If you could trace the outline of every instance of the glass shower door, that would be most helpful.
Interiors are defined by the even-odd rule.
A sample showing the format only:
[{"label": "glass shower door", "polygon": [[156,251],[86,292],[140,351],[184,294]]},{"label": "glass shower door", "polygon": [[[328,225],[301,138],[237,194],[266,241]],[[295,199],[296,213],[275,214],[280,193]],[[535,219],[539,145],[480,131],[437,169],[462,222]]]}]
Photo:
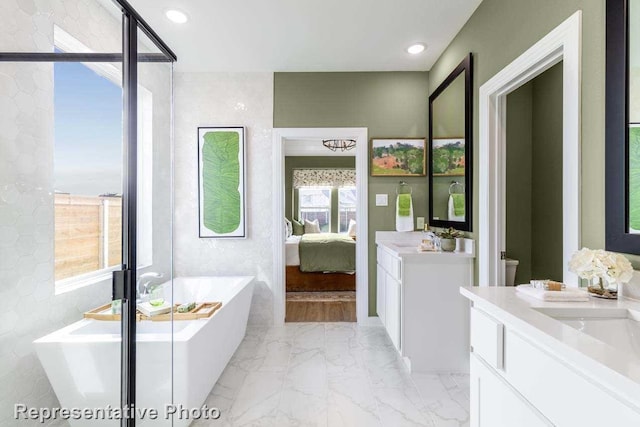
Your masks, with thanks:
[{"label": "glass shower door", "polygon": [[[109,410],[120,407],[121,324],[112,313],[112,274],[122,265],[122,200],[124,176],[123,158],[122,19],[119,8],[112,3],[95,0],[78,2],[65,0],[53,2],[2,2],[0,21],[0,293],[5,307],[0,315],[0,425],[56,424],[77,426],[120,425],[117,413]],[[55,410],[76,408],[85,412],[77,414]],[[38,419],[34,421],[31,410],[36,410]]]},{"label": "glass shower door", "polygon": [[[86,426],[146,425],[152,412],[159,413],[150,425],[171,425],[171,419],[164,416],[165,405],[172,403],[172,321],[141,320],[135,309],[153,295],[172,304],[171,203],[171,61],[176,59],[167,50],[152,52],[158,40],[146,42],[146,53],[138,58],[137,40],[130,44],[131,30],[137,36],[139,17],[126,2],[94,0],[43,0],[36,5],[31,2],[1,2],[0,12],[0,294],[6,307],[0,315],[0,425],[31,424]],[[129,324],[121,322],[123,305],[131,314]],[[143,71],[138,60],[144,61],[154,73]],[[136,375],[136,368],[144,366],[145,375]],[[154,392],[154,400],[144,400]]]},{"label": "glass shower door", "polygon": [[[174,305],[173,292],[172,247],[173,191],[172,95],[173,62],[147,61],[149,57],[162,57],[162,53],[143,31],[138,28],[137,35],[137,130],[138,157],[137,162],[138,193],[137,198],[137,244],[138,264],[137,279],[141,293],[142,303],[159,310],[172,309]],[[136,334],[137,353],[136,360],[136,406],[140,408],[156,408],[159,412],[158,419],[140,417],[136,425],[168,426],[181,424],[174,418],[171,408],[173,401],[173,335],[175,328],[171,312],[165,316],[168,320],[158,321],[148,320],[139,322]]]}]

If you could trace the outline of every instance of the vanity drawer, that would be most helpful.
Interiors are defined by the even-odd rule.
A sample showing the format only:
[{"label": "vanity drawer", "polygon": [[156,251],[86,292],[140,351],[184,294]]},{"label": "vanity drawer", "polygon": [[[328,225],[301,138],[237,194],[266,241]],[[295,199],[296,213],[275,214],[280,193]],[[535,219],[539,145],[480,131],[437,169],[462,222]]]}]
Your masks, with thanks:
[{"label": "vanity drawer", "polygon": [[597,383],[586,373],[579,372],[572,367],[570,362],[563,362],[548,352],[538,347],[526,338],[507,328],[505,335],[505,371],[504,378],[557,427],[598,427],[602,426],[633,427],[640,425],[640,410],[625,403],[622,397],[616,395]]},{"label": "vanity drawer", "polygon": [[473,353],[482,359],[493,368],[502,370],[504,361],[504,325],[486,313],[474,307],[471,307],[470,320],[471,320],[470,341]]},{"label": "vanity drawer", "polygon": [[380,247],[377,247],[377,263],[381,265],[384,270],[394,279],[400,281],[401,279],[401,260],[387,251]]}]

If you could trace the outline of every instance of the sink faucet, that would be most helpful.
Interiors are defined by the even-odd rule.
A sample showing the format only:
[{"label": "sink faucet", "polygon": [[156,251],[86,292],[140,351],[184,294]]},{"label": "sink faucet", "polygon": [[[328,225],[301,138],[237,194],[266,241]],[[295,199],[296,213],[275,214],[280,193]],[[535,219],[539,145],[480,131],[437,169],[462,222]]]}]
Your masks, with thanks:
[{"label": "sink faucet", "polygon": [[149,286],[153,283],[153,279],[160,279],[164,276],[162,273],[152,272],[148,272],[140,275],[137,281],[136,286],[137,291],[138,295],[138,299],[142,298],[149,295]]}]

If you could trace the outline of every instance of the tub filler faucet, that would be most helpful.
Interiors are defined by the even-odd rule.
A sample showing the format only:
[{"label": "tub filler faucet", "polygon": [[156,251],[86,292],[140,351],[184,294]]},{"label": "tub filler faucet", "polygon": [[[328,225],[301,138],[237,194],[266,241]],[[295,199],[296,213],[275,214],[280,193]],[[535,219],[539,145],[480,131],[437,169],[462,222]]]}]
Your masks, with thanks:
[{"label": "tub filler faucet", "polygon": [[137,281],[136,286],[137,291],[138,295],[138,299],[142,299],[150,294],[149,286],[153,283],[154,279],[160,279],[164,276],[162,273],[152,272],[148,272],[140,275]]}]

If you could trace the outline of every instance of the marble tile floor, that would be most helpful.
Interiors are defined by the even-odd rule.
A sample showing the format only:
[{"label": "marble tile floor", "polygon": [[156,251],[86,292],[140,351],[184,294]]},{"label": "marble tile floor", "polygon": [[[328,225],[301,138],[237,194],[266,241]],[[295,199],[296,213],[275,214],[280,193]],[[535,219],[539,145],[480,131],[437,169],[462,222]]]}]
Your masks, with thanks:
[{"label": "marble tile floor", "polygon": [[469,425],[469,375],[451,374],[409,374],[382,327],[360,327],[353,323],[291,323],[281,327],[248,329],[246,336],[208,398],[206,404],[221,409],[221,419],[196,421],[192,426],[350,426],[385,426],[394,427],[411,426],[456,427]]}]

